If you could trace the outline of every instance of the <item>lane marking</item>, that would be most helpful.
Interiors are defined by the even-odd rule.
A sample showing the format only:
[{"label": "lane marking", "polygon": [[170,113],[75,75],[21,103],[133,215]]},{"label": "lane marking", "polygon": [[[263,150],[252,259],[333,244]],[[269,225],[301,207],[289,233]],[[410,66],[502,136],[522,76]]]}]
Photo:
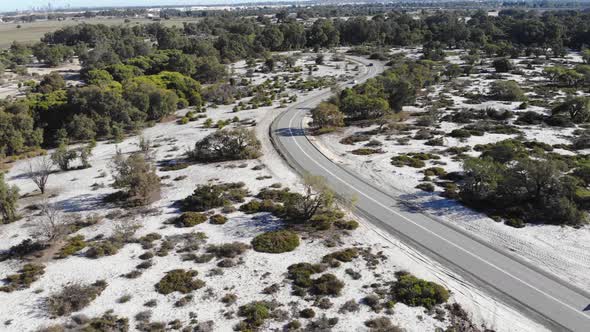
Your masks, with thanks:
[{"label": "lane marking", "polygon": [[[519,281],[523,284],[570,309],[587,320],[589,317],[578,309],[566,303],[543,291],[493,264],[459,246],[435,233],[421,225],[415,222],[369,196],[344,180],[316,161],[302,148],[295,137],[296,136],[291,136],[295,144],[304,155],[310,160],[332,176],[358,193],[401,218],[408,221],[416,226],[445,242],[474,258]],[[291,135],[293,135],[292,124],[295,117],[293,116],[290,119],[288,128]]]}]

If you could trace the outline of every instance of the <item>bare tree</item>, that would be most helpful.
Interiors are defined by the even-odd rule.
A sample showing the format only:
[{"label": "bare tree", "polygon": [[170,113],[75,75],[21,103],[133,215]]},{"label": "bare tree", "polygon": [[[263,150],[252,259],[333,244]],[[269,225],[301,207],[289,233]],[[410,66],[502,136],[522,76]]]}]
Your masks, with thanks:
[{"label": "bare tree", "polygon": [[45,193],[48,178],[52,171],[53,162],[49,156],[43,156],[34,160],[29,160],[28,164],[29,170],[29,177],[37,186],[41,192],[41,195]]},{"label": "bare tree", "polygon": [[48,242],[51,242],[67,234],[70,223],[71,225],[72,219],[64,217],[62,213],[56,206],[45,201],[41,205],[41,218],[39,223],[39,227],[36,233],[36,236],[44,239]]}]

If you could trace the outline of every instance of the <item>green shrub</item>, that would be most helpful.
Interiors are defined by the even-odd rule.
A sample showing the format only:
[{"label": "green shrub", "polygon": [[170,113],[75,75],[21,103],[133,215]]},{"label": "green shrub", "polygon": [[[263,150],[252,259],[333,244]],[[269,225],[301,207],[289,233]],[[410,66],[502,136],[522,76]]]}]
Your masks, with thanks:
[{"label": "green shrub", "polygon": [[254,131],[242,128],[227,130],[219,130],[204,138],[195,144],[195,149],[189,153],[189,157],[195,161],[204,162],[214,162],[236,160],[254,159],[260,157],[261,153],[261,143],[257,138]]},{"label": "green shrub", "polygon": [[244,321],[239,325],[239,331],[250,331],[254,330],[258,328],[263,324],[266,319],[270,318],[271,314],[271,310],[270,306],[267,302],[260,301],[256,302],[252,302],[245,305],[239,307],[238,316],[244,317]]},{"label": "green shrub", "polygon": [[359,227],[359,223],[357,221],[353,220],[346,221],[342,220],[337,220],[339,221],[334,222],[334,224],[337,228],[347,230],[354,230],[358,228]]},{"label": "green shrub", "polygon": [[422,171],[425,176],[431,176],[444,177],[447,173],[444,168],[440,167],[431,167],[426,169],[425,169]]},{"label": "green shrub", "polygon": [[299,314],[302,318],[307,318],[307,319],[316,317],[315,316],[315,311],[311,308],[307,308],[300,311]]},{"label": "green shrub", "polygon": [[99,317],[91,318],[87,322],[83,322],[77,327],[79,331],[90,332],[107,331],[120,332],[129,331],[129,323],[128,318],[122,318],[115,315],[110,312],[106,312],[106,313]]},{"label": "green shrub", "polygon": [[365,148],[361,148],[353,150],[350,152],[355,155],[365,155],[380,154],[385,152],[381,149]]},{"label": "green shrub", "polygon": [[425,183],[421,183],[416,186],[417,189],[420,189],[427,192],[434,192],[435,188],[433,184],[432,183],[424,182]]},{"label": "green shrub", "polygon": [[88,305],[105,290],[108,284],[104,281],[100,280],[91,285],[86,285],[75,283],[64,286],[62,290],[49,296],[45,300],[45,307],[50,314],[54,316],[64,316],[82,309]]},{"label": "green shrub", "polygon": [[277,231],[272,231],[261,234],[255,237],[252,241],[252,245],[255,250],[260,252],[273,253],[282,253],[292,251],[299,246],[300,241],[297,234],[291,231],[285,230],[281,230]]},{"label": "green shrub", "polygon": [[392,286],[392,296],[395,301],[401,302],[409,306],[422,306],[428,309],[430,309],[436,305],[441,304],[447,301],[449,297],[449,291],[442,286],[438,284],[418,278],[406,272],[398,272],[396,275],[398,279]]},{"label": "green shrub", "polygon": [[468,138],[472,135],[470,131],[463,129],[453,129],[449,134],[449,136],[456,138]]},{"label": "green shrub", "polygon": [[338,279],[335,275],[326,273],[316,279],[312,280],[312,284],[309,290],[311,294],[318,295],[323,295],[336,296],[340,295],[341,290],[344,288],[344,283]]},{"label": "green shrub", "polygon": [[64,258],[74,254],[79,251],[83,249],[87,246],[87,244],[84,240],[84,236],[82,235],[76,235],[78,236],[71,237],[66,240],[66,244],[61,248],[57,256],[60,258]]},{"label": "green shrub", "polygon": [[6,284],[0,288],[0,292],[12,292],[12,291],[25,289],[30,287],[30,285],[41,277],[44,273],[44,266],[36,264],[25,264],[18,272],[18,274],[9,275],[3,280]]},{"label": "green shrub", "polygon": [[292,280],[294,285],[300,287],[306,288],[311,287],[312,283],[311,275],[323,272],[326,268],[323,266],[318,264],[302,263],[298,263],[289,266],[288,269],[287,279]]},{"label": "green shrub", "polygon": [[180,201],[179,204],[183,211],[189,211],[202,212],[232,204],[233,203],[240,203],[244,201],[244,197],[248,195],[248,190],[244,188],[245,185],[242,181],[237,183],[230,183],[214,185],[212,184],[198,185],[193,194]]},{"label": "green shrub", "polygon": [[504,223],[508,226],[510,226],[516,228],[521,228],[525,227],[525,224],[523,220],[519,218],[513,217],[514,218],[509,218],[504,221]]},{"label": "green shrub", "polygon": [[228,218],[223,215],[219,214],[217,214],[210,217],[210,223],[212,224],[221,225],[226,223],[228,219]]},{"label": "green shrub", "polygon": [[408,166],[416,168],[421,168],[425,166],[425,161],[430,160],[436,160],[440,159],[440,156],[428,153],[408,153],[406,154],[402,154],[391,158],[391,164],[398,167]]},{"label": "green shrub", "polygon": [[358,142],[369,141],[371,138],[371,136],[363,134],[353,134],[355,135],[348,136],[340,140],[340,143],[343,144],[348,145],[352,145]]},{"label": "green shrub", "polygon": [[180,227],[192,227],[202,223],[206,221],[208,217],[204,214],[198,212],[194,212],[188,211],[190,212],[185,212],[180,216],[176,219],[175,224]]},{"label": "green shrub", "polygon": [[324,256],[321,262],[331,264],[331,261],[332,262],[336,260],[342,262],[350,262],[359,255],[358,250],[355,248],[350,248],[338,251],[337,251]]},{"label": "green shrub", "polygon": [[233,258],[243,254],[246,250],[251,249],[249,245],[239,242],[235,242],[231,243],[227,243],[219,245],[210,245],[206,248],[207,253],[213,254],[216,258]]},{"label": "green shrub", "polygon": [[111,256],[117,254],[118,250],[124,245],[120,241],[112,239],[107,239],[105,240],[91,243],[88,250],[86,251],[85,256],[91,258],[99,258],[105,256]]},{"label": "green shrub", "polygon": [[165,295],[169,294],[173,292],[179,292],[183,294],[186,294],[205,286],[205,282],[198,279],[193,279],[198,275],[198,271],[192,271],[194,270],[186,271],[182,269],[177,269],[167,272],[166,274],[155,286],[157,292]]}]

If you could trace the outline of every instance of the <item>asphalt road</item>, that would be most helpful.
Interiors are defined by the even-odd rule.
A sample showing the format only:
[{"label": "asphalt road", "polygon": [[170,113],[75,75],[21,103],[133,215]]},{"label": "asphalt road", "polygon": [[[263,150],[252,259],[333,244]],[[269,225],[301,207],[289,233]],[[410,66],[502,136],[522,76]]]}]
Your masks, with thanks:
[{"label": "asphalt road", "polygon": [[[270,129],[271,137],[276,148],[292,167],[300,173],[306,172],[325,177],[332,189],[341,197],[345,199],[356,198],[356,212],[372,223],[418,249],[452,269],[466,279],[474,283],[498,299],[516,308],[555,331],[590,331],[590,296],[587,291],[572,286],[553,275],[543,271],[511,254],[471,236],[457,227],[434,219],[417,211],[412,211],[373,184],[367,182],[351,171],[334,163],[319,151],[305,136],[303,121],[309,110],[330,96],[331,92],[327,92],[311,97],[300,97],[299,102],[293,105],[275,119]],[[357,81],[359,83],[380,73],[384,68],[375,62],[373,66],[365,66]],[[367,64],[368,60],[354,59]]]}]

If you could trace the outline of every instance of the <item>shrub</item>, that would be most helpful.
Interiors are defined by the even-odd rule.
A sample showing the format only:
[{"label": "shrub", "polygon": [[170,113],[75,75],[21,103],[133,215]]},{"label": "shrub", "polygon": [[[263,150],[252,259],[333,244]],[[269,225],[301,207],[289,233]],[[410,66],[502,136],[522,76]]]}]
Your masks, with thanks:
[{"label": "shrub", "polygon": [[353,150],[350,152],[355,155],[365,155],[380,154],[385,152],[381,149],[365,148],[361,148]]},{"label": "shrub", "polygon": [[4,279],[5,285],[0,287],[0,291],[5,292],[10,292],[23,289],[29,288],[31,284],[40,278],[44,273],[44,266],[35,264],[25,264],[18,272],[18,274],[9,275]]},{"label": "shrub", "polygon": [[221,225],[226,223],[228,219],[224,215],[218,214],[217,214],[210,217],[210,223],[212,224]]},{"label": "shrub", "polygon": [[180,227],[192,227],[202,223],[206,221],[207,220],[207,216],[201,213],[197,212],[193,212],[189,211],[190,212],[185,212],[180,216],[177,218],[175,224]]},{"label": "shrub", "polygon": [[354,230],[358,228],[359,227],[359,223],[357,221],[353,220],[346,221],[342,220],[337,220],[339,221],[334,222],[334,224],[337,228],[347,230]]},{"label": "shrub", "polygon": [[340,143],[343,144],[348,145],[352,145],[358,142],[369,141],[371,138],[371,136],[363,134],[353,134],[355,135],[348,136],[340,140]]},{"label": "shrub", "polygon": [[195,149],[189,153],[189,157],[195,161],[206,162],[212,162],[236,160],[254,159],[260,157],[261,145],[260,141],[256,137],[254,131],[242,128],[230,130],[219,130],[211,134],[195,144]]},{"label": "shrub", "polygon": [[339,313],[345,313],[358,312],[360,309],[360,307],[358,303],[353,299],[346,301],[341,307],[339,310]]},{"label": "shrub", "polygon": [[463,129],[455,129],[450,132],[449,136],[456,138],[468,138],[471,136],[471,132],[467,130]]},{"label": "shrub", "polygon": [[307,308],[300,311],[299,314],[301,317],[309,319],[310,318],[314,318],[315,316],[315,311],[311,308]]},{"label": "shrub", "polygon": [[335,260],[342,262],[350,262],[359,255],[358,250],[355,248],[349,248],[343,250],[337,251],[324,256],[322,259],[323,264],[324,263],[330,263]]},{"label": "shrub", "polygon": [[205,283],[204,281],[197,279],[193,279],[198,275],[197,271],[186,271],[182,269],[177,269],[167,272],[166,274],[155,286],[156,290],[160,293],[165,295],[169,294],[173,292],[179,292],[185,294],[192,292],[194,290],[204,287]]},{"label": "shrub", "polygon": [[99,317],[92,318],[87,321],[82,323],[76,328],[80,331],[94,332],[95,331],[106,331],[121,332],[129,330],[129,323],[127,318],[118,317],[110,312],[106,312],[106,313]]},{"label": "shrub", "polygon": [[311,287],[312,283],[311,275],[323,272],[325,268],[318,264],[313,265],[309,263],[298,263],[289,266],[287,278],[293,281],[293,284],[296,286],[306,288]]},{"label": "shrub", "polygon": [[60,258],[64,258],[74,254],[75,253],[85,248],[87,244],[84,240],[84,236],[82,235],[76,235],[78,236],[71,237],[67,239],[66,243],[60,250],[57,256]]},{"label": "shrub", "polygon": [[86,251],[85,256],[91,258],[99,258],[105,256],[111,256],[117,254],[118,250],[123,246],[123,243],[117,240],[113,239],[102,240],[104,241],[95,242],[91,243],[88,250]]},{"label": "shrub", "polygon": [[285,230],[281,230],[277,231],[272,231],[261,234],[255,237],[252,241],[252,245],[255,250],[260,252],[273,253],[282,253],[292,251],[299,246],[300,241],[297,234],[291,231]]},{"label": "shrub", "polygon": [[157,175],[153,166],[146,159],[143,153],[137,153],[133,154],[127,158],[123,157],[122,152],[118,151],[115,156],[111,165],[114,180],[113,187],[118,188],[122,188],[125,192],[126,200],[133,205],[144,205],[152,203],[160,198],[160,179]]},{"label": "shrub", "polygon": [[90,285],[86,285],[75,283],[64,286],[62,290],[49,296],[45,300],[45,305],[48,312],[54,316],[63,316],[81,310],[89,304],[105,290],[108,284],[104,281],[98,281]]},{"label": "shrub", "polygon": [[218,258],[233,258],[243,254],[246,250],[251,249],[249,245],[239,242],[234,242],[232,243],[227,243],[219,245],[209,245],[206,250],[208,254],[209,253],[214,255]]},{"label": "shrub", "polygon": [[495,99],[499,100],[510,101],[523,101],[527,99],[517,82],[513,81],[496,81],[491,84],[490,91],[490,96]]},{"label": "shrub", "polygon": [[0,256],[0,258],[20,258],[42,250],[46,248],[47,244],[38,241],[34,241],[29,238],[22,241],[18,244],[11,247],[6,254]]},{"label": "shrub", "polygon": [[261,302],[252,302],[245,305],[239,307],[238,316],[245,318],[240,327],[240,331],[246,331],[256,329],[262,325],[266,319],[270,318],[270,313],[271,309],[268,303],[260,301]]},{"label": "shrub", "polygon": [[0,172],[0,224],[13,222],[17,217],[17,204],[19,197],[19,191],[18,187],[14,186],[9,186],[5,181],[4,177],[4,173]]},{"label": "shrub", "polygon": [[423,183],[421,183],[416,186],[417,189],[420,189],[427,192],[434,192],[435,188],[433,184],[425,182]]},{"label": "shrub", "polygon": [[245,186],[243,182],[236,183],[230,183],[215,185],[211,184],[203,185],[198,185],[193,194],[180,201],[179,204],[183,211],[191,211],[202,212],[232,204],[233,203],[240,203],[244,201],[244,197],[248,195],[248,191],[243,187]]},{"label": "shrub", "polygon": [[373,331],[380,331],[397,332],[401,332],[405,330],[393,325],[391,321],[388,317],[378,317],[365,321],[364,324]]},{"label": "shrub", "polygon": [[316,279],[312,280],[312,284],[310,288],[310,293],[317,295],[325,295],[336,296],[340,295],[341,290],[344,288],[344,283],[338,279],[335,275],[326,273]]},{"label": "shrub", "polygon": [[421,172],[423,172],[425,176],[432,176],[443,177],[447,174],[444,168],[440,167],[432,167],[425,169]]},{"label": "shrub", "polygon": [[430,309],[436,305],[441,304],[447,301],[449,297],[449,292],[442,286],[438,284],[418,278],[406,272],[398,272],[396,275],[398,279],[392,286],[392,295],[394,300],[410,306],[422,306],[428,309]]},{"label": "shrub", "polygon": [[426,153],[408,153],[392,157],[391,160],[392,165],[399,167],[407,166],[417,168],[421,168],[426,166],[424,161],[429,160],[437,160],[441,158],[437,155]]}]

